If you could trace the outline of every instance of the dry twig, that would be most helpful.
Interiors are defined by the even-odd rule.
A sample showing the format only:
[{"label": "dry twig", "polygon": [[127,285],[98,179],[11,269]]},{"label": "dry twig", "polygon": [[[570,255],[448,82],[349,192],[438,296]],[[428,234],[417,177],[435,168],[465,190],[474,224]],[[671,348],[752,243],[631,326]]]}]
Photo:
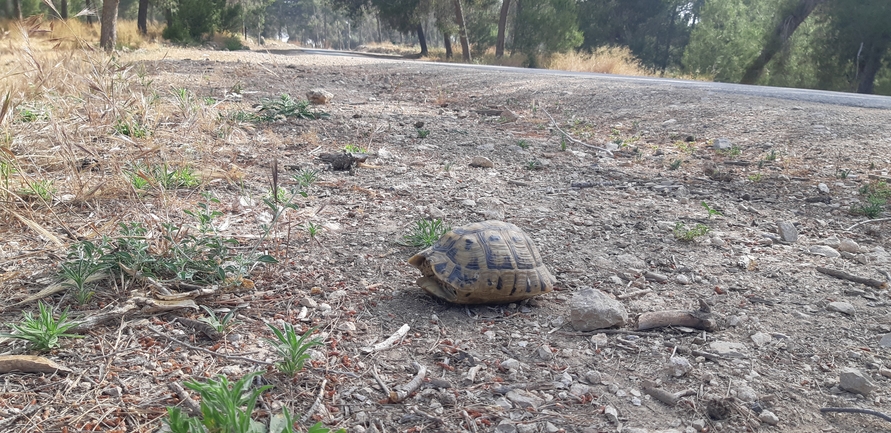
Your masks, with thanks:
[{"label": "dry twig", "polygon": [[377,352],[394,347],[408,332],[410,328],[408,324],[404,324],[392,335],[382,342],[375,344],[376,345],[361,348],[361,351],[366,354]]},{"label": "dry twig", "polygon": [[825,413],[833,412],[848,413],[858,413],[872,415],[879,417],[887,421],[891,422],[891,416],[885,414],[877,411],[867,409],[853,408],[845,408],[825,407],[820,409],[820,412]]},{"label": "dry twig", "polygon": [[888,289],[888,283],[883,281],[867,278],[857,276],[838,270],[822,267],[816,267],[816,270],[821,273],[829,275],[834,277],[859,283],[878,289]]},{"label": "dry twig", "polygon": [[323,398],[326,384],[327,384],[327,379],[323,379],[320,386],[318,395],[313,404],[303,415],[301,418],[301,422],[307,422],[318,408]]},{"label": "dry twig", "polygon": [[613,156],[612,152],[605,148],[588,144],[571,136],[570,134],[561,129],[553,117],[542,107],[542,110],[550,119],[555,128],[561,133],[569,140],[574,143],[590,148],[597,150],[603,151],[612,156]]},{"label": "dry twig", "polygon": [[389,399],[391,403],[398,403],[406,399],[408,396],[417,391],[422,383],[427,371],[426,367],[417,363],[412,363],[418,370],[416,376],[409,382],[396,391],[391,391],[389,394]]}]

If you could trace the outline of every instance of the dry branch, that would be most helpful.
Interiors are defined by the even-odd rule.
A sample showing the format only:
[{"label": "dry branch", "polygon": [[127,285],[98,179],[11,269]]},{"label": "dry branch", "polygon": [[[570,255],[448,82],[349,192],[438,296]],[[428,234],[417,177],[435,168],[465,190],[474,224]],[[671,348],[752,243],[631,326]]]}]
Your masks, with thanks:
[{"label": "dry branch", "polygon": [[168,382],[168,388],[176,394],[185,406],[190,416],[197,416],[201,415],[200,405],[192,399],[179,383],[175,382]]},{"label": "dry branch", "polygon": [[642,391],[647,394],[660,401],[670,406],[675,406],[680,399],[680,397],[662,389],[657,388],[655,384],[649,381],[644,381],[642,385]]},{"label": "dry branch", "polygon": [[816,270],[821,273],[826,274],[841,279],[843,279],[859,283],[879,289],[888,289],[888,282],[877,280],[853,275],[840,270],[831,269],[823,267],[816,267]]},{"label": "dry branch", "polygon": [[25,373],[43,373],[52,374],[58,372],[73,373],[72,370],[44,357],[27,355],[5,355],[0,357],[0,375],[14,371],[19,371]]},{"label": "dry branch", "polygon": [[613,156],[612,151],[605,148],[588,144],[571,136],[570,134],[561,129],[553,117],[542,107],[542,110],[549,118],[554,126],[564,137],[572,142],[586,147],[605,152],[611,156]]},{"label": "dry branch", "polygon": [[709,331],[715,331],[718,327],[718,322],[711,313],[705,312],[701,310],[693,311],[686,311],[674,310],[672,311],[665,311],[649,312],[641,314],[638,318],[638,330],[645,330],[663,327],[676,326],[681,326]]},{"label": "dry branch", "polygon": [[853,408],[843,408],[825,407],[820,409],[820,412],[825,413],[831,412],[850,413],[859,413],[877,416],[887,421],[891,422],[891,416],[885,414],[877,411],[867,409]]},{"label": "dry branch", "polygon": [[403,324],[395,333],[385,340],[372,346],[364,347],[360,349],[363,353],[368,354],[388,349],[394,347],[408,332],[410,328],[408,324]]},{"label": "dry branch", "polygon": [[406,399],[408,396],[417,391],[422,383],[427,371],[426,367],[417,363],[412,363],[418,370],[416,376],[409,382],[395,391],[391,391],[389,394],[389,401],[392,403],[398,403]]},{"label": "dry branch", "polygon": [[301,418],[301,422],[306,422],[311,419],[312,416],[318,408],[323,398],[326,384],[327,384],[327,379],[323,379],[320,386],[318,395],[313,404],[303,415]]}]

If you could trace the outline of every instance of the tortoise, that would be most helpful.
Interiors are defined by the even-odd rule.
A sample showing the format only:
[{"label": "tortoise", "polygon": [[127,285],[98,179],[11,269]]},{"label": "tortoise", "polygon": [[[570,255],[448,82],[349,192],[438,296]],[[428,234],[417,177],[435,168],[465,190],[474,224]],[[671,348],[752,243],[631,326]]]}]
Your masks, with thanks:
[{"label": "tortoise", "polygon": [[453,228],[430,247],[411,257],[407,262],[421,270],[423,275],[416,283],[426,292],[450,302],[460,304],[506,303],[518,301],[551,291],[556,280],[545,266],[539,252],[528,235],[514,224],[493,220]]}]

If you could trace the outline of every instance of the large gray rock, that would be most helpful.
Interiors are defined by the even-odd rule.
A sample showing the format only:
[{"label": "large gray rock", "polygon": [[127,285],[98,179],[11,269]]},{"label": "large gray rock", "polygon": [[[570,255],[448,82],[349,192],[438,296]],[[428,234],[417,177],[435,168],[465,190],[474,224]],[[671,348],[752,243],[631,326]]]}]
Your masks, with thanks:
[{"label": "large gray rock", "polygon": [[839,378],[839,388],[853,393],[857,393],[867,397],[872,391],[876,389],[876,385],[860,371],[853,368],[847,368],[840,373]]},{"label": "large gray rock", "polygon": [[777,223],[778,234],[782,240],[786,242],[793,243],[798,240],[798,231],[794,224],[782,221]]},{"label": "large gray rock", "polygon": [[618,326],[622,326],[628,319],[628,315],[623,305],[600,291],[592,288],[585,288],[575,293],[572,299],[571,316],[571,325],[577,330],[582,332]]}]

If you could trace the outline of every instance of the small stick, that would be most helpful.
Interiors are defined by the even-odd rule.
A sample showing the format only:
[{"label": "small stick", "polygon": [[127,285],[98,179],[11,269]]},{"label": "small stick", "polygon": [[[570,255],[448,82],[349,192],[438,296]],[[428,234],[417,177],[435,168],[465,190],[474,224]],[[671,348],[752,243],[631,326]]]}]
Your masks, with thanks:
[{"label": "small stick", "polygon": [[476,374],[483,368],[483,364],[477,364],[469,369],[465,375],[462,381],[465,385],[470,385],[474,383]]},{"label": "small stick", "polygon": [[559,126],[552,116],[542,107],[542,110],[550,119],[556,129],[563,134],[566,138],[575,143],[594,149],[603,151],[607,153],[611,156],[613,156],[612,152],[608,149],[588,144],[577,139],[573,137],[569,134],[560,128]]},{"label": "small stick", "polygon": [[201,412],[199,404],[193,400],[183,388],[179,383],[175,382],[168,382],[168,388],[176,394],[180,398],[181,402],[185,405],[187,410],[191,416],[197,416],[201,414]]},{"label": "small stick", "polygon": [[406,336],[410,328],[408,324],[404,324],[392,335],[384,341],[368,347],[364,347],[360,349],[363,353],[368,354],[388,349],[394,347],[398,342],[400,340]]},{"label": "small stick", "polygon": [[705,358],[714,362],[717,362],[721,360],[721,357],[718,355],[707,352],[706,352],[699,350],[693,350],[692,349],[691,354],[695,356],[701,356]]},{"label": "small stick", "polygon": [[676,326],[681,326],[709,331],[713,331],[717,328],[717,324],[711,314],[700,311],[659,311],[643,313],[638,317],[638,330],[645,330],[663,327]]},{"label": "small stick", "polygon": [[873,410],[856,408],[845,408],[825,407],[820,409],[820,412],[825,413],[831,412],[854,413],[859,413],[877,416],[887,421],[891,422],[891,416]]},{"label": "small stick", "polygon": [[307,422],[318,408],[323,398],[326,384],[327,384],[327,379],[323,379],[320,387],[318,395],[313,404],[304,414],[301,419],[301,422]]},{"label": "small stick", "polygon": [[427,372],[426,367],[416,363],[412,363],[418,368],[418,372],[414,378],[400,389],[389,392],[389,399],[391,403],[398,403],[403,401],[410,395],[419,389]]},{"label": "small stick", "polygon": [[372,374],[375,379],[381,388],[383,392],[387,395],[388,395],[392,394],[389,388],[379,375],[376,368],[376,365],[372,365]]},{"label": "small stick", "polygon": [[11,415],[7,418],[1,421],[0,422],[0,430],[6,431],[5,429],[10,426],[14,426],[16,421],[20,418],[29,417],[33,414],[45,406],[42,405],[32,404],[19,412]]},{"label": "small stick", "polygon": [[647,394],[660,401],[670,406],[675,406],[679,399],[676,395],[656,387],[656,385],[649,381],[644,381],[642,387],[642,391]]},{"label": "small stick", "polygon": [[829,275],[834,277],[859,283],[879,289],[888,289],[888,283],[883,281],[861,277],[850,274],[843,271],[822,267],[816,267],[816,270],[821,273]]},{"label": "small stick", "polygon": [[846,231],[850,231],[855,228],[863,224],[871,223],[876,222],[891,221],[891,218],[881,218],[879,219],[875,219],[863,221],[857,223],[846,229]]}]

